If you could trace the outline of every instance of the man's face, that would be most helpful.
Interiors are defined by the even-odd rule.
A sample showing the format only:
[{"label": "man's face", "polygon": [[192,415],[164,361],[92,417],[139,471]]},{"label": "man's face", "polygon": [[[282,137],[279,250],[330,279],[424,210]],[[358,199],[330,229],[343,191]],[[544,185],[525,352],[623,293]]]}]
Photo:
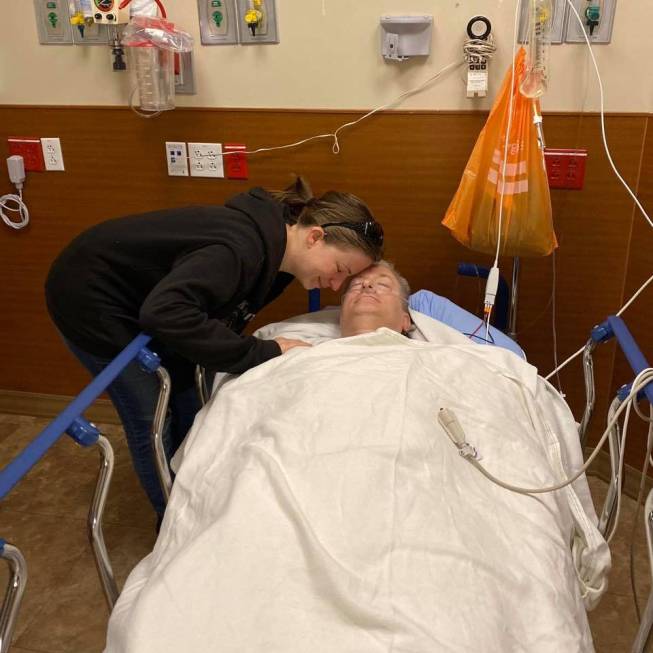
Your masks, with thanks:
[{"label": "man's face", "polygon": [[342,299],[340,321],[342,337],[373,331],[381,327],[386,327],[399,332],[407,331],[410,326],[410,320],[406,303],[401,296],[400,284],[394,273],[385,266],[374,265],[354,277]]}]

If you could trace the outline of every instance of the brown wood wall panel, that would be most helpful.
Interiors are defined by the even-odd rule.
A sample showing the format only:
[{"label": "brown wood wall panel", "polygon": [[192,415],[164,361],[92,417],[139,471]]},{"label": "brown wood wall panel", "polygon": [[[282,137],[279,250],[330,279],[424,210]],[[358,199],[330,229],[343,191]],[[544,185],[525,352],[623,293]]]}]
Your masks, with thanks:
[{"label": "brown wood wall panel", "polygon": [[[386,226],[387,253],[415,289],[428,288],[475,311],[482,291],[475,280],[459,278],[455,269],[460,260],[488,264],[490,258],[465,249],[439,224],[455,191],[470,152],[486,115],[471,113],[382,113],[340,134],[341,154],[333,155],[329,140],[315,141],[293,150],[266,152],[249,157],[250,180],[242,181],[167,177],[163,142],[169,140],[247,143],[250,148],[291,142],[331,130],[359,115],[337,112],[178,109],[146,121],[124,108],[76,108],[0,107],[0,153],[6,154],[6,135],[60,136],[67,171],[29,174],[24,194],[32,216],[30,227],[19,232],[0,228],[0,257],[4,282],[0,288],[2,353],[0,389],[74,395],[85,383],[85,375],[59,341],[44,309],[42,287],[49,265],[60,249],[82,229],[109,217],[195,203],[218,203],[250,186],[282,187],[294,171],[308,177],[317,193],[333,188],[353,192],[363,198]],[[621,305],[625,280],[627,293],[652,268],[650,235],[638,217],[633,224],[632,203],[610,170],[601,143],[598,117],[552,114],[545,117],[545,130],[549,146],[583,146],[590,150],[584,191],[553,191],[554,220],[561,245],[556,258],[557,282],[556,302],[558,350],[560,361],[584,344],[591,326]],[[551,323],[552,259],[523,259],[518,332],[530,361],[546,373],[553,367],[553,339]],[[644,116],[610,116],[606,122],[614,159],[630,185],[637,182],[648,117]],[[257,318],[257,324],[281,319],[306,310],[306,293],[295,286]],[[614,347],[606,346],[597,355],[599,401],[596,413],[604,414],[611,388]],[[583,402],[579,363],[560,374],[564,390],[577,415]],[[650,175],[653,170],[653,147],[650,130],[643,159],[648,171],[640,184],[643,199],[651,201]],[[13,190],[5,175],[1,175],[0,194]],[[650,292],[637,310],[650,306]],[[510,261],[503,261],[504,274],[510,275]],[[333,295],[324,294],[326,303],[337,301]],[[639,249],[632,247],[635,239],[642,240]]]},{"label": "brown wood wall panel", "polygon": [[[632,228],[630,233],[629,249],[623,299],[627,300],[653,273],[653,230],[639,210],[635,209],[632,215]],[[649,363],[653,365],[653,282],[643,292],[636,301],[622,316],[632,334]],[[650,119],[644,144],[638,191],[638,200],[653,219],[653,122]],[[646,445],[647,426],[633,412],[629,429],[626,456],[627,463],[638,468],[642,467]],[[615,362],[610,395],[613,396],[622,384],[632,381],[634,377],[633,373],[622,353],[618,351],[615,356]],[[649,406],[644,401],[643,406]]]}]

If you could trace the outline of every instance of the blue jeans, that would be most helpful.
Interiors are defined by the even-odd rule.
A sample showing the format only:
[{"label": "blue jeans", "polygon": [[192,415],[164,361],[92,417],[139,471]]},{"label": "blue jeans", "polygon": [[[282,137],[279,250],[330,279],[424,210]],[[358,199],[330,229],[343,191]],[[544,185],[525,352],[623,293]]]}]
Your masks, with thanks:
[{"label": "blue jeans", "polygon": [[[107,392],[120,417],[125,431],[134,469],[146,493],[160,520],[165,510],[165,501],[158,476],[151,441],[151,429],[160,388],[158,375],[143,371],[137,362],[131,362],[108,387]],[[178,358],[166,360],[163,354],[160,360],[171,376],[171,388],[169,404],[162,438],[168,461],[180,445],[191,426],[197,412],[201,406],[194,384],[194,365],[188,361],[182,361]],[[96,377],[112,360],[94,355],[82,350],[64,337],[66,345],[88,371]]]}]

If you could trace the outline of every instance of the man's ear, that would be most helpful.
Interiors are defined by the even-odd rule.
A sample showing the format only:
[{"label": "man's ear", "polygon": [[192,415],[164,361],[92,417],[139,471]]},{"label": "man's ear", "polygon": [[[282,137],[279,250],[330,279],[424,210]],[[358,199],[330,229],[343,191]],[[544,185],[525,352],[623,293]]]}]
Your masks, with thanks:
[{"label": "man's ear", "polygon": [[306,241],[307,247],[311,248],[324,238],[324,231],[320,226],[315,225],[307,228]]},{"label": "man's ear", "polygon": [[405,310],[402,314],[402,324],[401,333],[407,333],[409,330],[412,324],[410,316],[408,312]]}]

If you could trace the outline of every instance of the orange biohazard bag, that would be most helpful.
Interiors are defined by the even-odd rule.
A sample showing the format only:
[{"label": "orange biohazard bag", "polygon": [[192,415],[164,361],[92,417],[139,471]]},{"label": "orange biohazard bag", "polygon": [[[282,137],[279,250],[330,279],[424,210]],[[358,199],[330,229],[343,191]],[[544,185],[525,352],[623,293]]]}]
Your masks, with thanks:
[{"label": "orange biohazard bag", "polygon": [[496,250],[502,187],[504,186],[500,254],[511,256],[534,256],[550,254],[557,245],[553,224],[549,189],[542,149],[539,144],[537,128],[533,121],[534,116],[539,114],[539,102],[525,97],[518,91],[525,64],[525,53],[522,47],[516,57],[512,99],[513,111],[509,140],[505,178],[502,183],[506,131],[509,119],[511,70],[507,74],[487,121],[479,136],[465,169],[461,182],[442,222],[459,242],[474,250],[494,255]]}]

